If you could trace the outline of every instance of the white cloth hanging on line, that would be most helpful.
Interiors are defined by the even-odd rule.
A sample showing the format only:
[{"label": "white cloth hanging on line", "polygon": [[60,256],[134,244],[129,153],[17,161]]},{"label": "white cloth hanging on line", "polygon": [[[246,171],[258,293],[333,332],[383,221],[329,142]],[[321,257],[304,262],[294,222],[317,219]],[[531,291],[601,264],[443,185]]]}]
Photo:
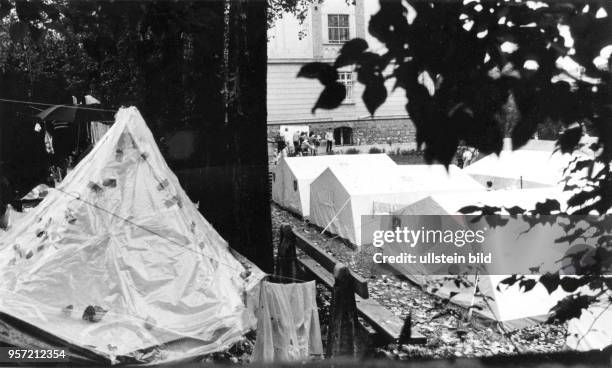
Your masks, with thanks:
[{"label": "white cloth hanging on line", "polygon": [[282,284],[272,283],[264,281],[261,285],[259,307],[257,311],[257,338],[254,349],[253,360],[266,362],[279,361],[299,361],[322,355],[323,351],[320,328],[318,310],[316,302],[316,285],[314,281],[303,283]]}]

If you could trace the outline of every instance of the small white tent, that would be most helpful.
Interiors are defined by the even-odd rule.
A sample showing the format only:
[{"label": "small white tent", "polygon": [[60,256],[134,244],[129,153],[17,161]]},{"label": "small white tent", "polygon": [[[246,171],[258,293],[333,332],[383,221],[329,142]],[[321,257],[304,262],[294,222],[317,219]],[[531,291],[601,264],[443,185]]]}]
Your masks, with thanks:
[{"label": "small white tent", "polygon": [[[423,265],[403,263],[389,264],[411,280],[434,294],[447,298],[453,293],[457,293],[450,301],[467,308],[472,302],[479,308],[474,313],[496,320],[511,329],[521,328],[546,320],[552,307],[567,294],[558,288],[551,296],[542,285],[538,284],[529,293],[523,293],[515,284],[513,288],[497,290],[497,284],[509,275],[479,275],[478,285],[481,296],[473,300],[474,285],[458,287],[445,275],[429,275]],[[563,203],[567,195],[558,188],[540,188],[536,189],[490,191],[476,194],[457,195],[448,193],[432,195],[393,213],[394,216],[455,215],[461,208],[471,205],[485,205],[511,208],[516,205],[525,209],[533,209],[534,205],[547,199],[556,199]],[[537,264],[543,258],[552,265],[555,261],[561,257],[566,248],[560,243],[556,249],[561,256],[550,260],[550,252],[538,253],[536,249],[525,251],[534,253],[529,255],[512,253],[518,257],[526,257]],[[393,220],[390,215],[389,221],[382,229],[391,229],[396,226],[405,226],[411,228],[410,224],[402,223],[398,225],[398,219]],[[401,250],[391,246],[384,248],[385,254],[393,255]],[[549,233],[553,229],[544,227],[533,230],[536,237],[538,230],[546,233],[548,238],[553,238]],[[498,262],[513,262],[510,258],[503,258]],[[410,217],[401,217],[404,221],[409,221]],[[474,283],[476,276],[472,276],[470,282]]]},{"label": "small white tent", "polygon": [[526,146],[512,152],[509,142],[506,138],[504,148],[499,155],[493,154],[487,156],[467,167],[463,170],[483,185],[490,181],[494,190],[503,189],[539,188],[557,185],[563,179],[563,171],[569,163],[570,155],[563,155],[559,153],[554,153],[554,141],[530,141]]},{"label": "small white tent", "polygon": [[[85,352],[103,361],[115,363],[122,359],[152,363],[184,359],[227,349],[255,324],[243,297],[259,283],[264,274],[255,267],[237,260],[224,240],[197,210],[164,160],[147,125],[135,107],[118,110],[115,124],[57,188],[53,188],[41,203],[0,236],[0,315],[15,318],[30,326],[27,332],[38,331],[65,346],[69,344],[71,352]],[[11,336],[3,321],[0,325],[0,341]],[[4,341],[19,346],[20,341]],[[252,271],[249,277],[245,267]]]},{"label": "small white tent", "polygon": [[403,207],[436,192],[445,191],[485,191],[482,186],[468,177],[457,166],[451,166],[448,171],[441,165],[408,165],[391,167],[378,167],[374,166],[358,171],[341,167],[329,167],[310,186],[310,221],[317,225],[348,240],[358,246],[372,243],[372,230],[380,226],[378,214],[387,213],[394,208]]},{"label": "small white tent", "polygon": [[272,198],[274,202],[291,211],[304,217],[310,216],[310,185],[314,179],[318,177],[327,167],[335,166],[340,167],[349,167],[355,171],[361,171],[368,170],[372,167],[393,167],[398,166],[385,154],[365,154],[361,155],[326,155],[299,157],[290,157],[282,158],[273,170],[272,193]]}]

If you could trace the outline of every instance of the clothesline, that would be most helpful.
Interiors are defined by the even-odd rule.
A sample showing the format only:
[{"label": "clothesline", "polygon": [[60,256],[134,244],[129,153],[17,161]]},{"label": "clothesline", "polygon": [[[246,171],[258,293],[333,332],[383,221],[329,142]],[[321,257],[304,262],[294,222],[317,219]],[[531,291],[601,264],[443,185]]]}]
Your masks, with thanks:
[{"label": "clothesline", "polygon": [[[53,106],[58,106],[58,104],[53,104],[38,102],[19,100],[8,99],[4,99],[0,98],[0,102],[18,103],[31,105],[32,104],[52,107]],[[65,106],[72,107],[77,109],[97,111],[112,112],[116,112],[116,110],[85,107],[81,105],[60,104],[61,106]]]},{"label": "clothesline", "polygon": [[[201,252],[194,251],[186,246],[188,244],[182,244],[170,238],[164,236],[144,226],[138,224],[131,220],[109,210],[99,206],[84,199],[77,193],[76,195],[56,187],[51,189],[53,189],[63,194],[71,197],[87,205],[99,210],[141,229],[163,240],[173,243],[183,249],[217,262],[217,263],[237,272],[241,272],[244,271],[222,262]],[[284,276],[265,273],[266,276],[290,281],[307,282],[306,280]]]}]

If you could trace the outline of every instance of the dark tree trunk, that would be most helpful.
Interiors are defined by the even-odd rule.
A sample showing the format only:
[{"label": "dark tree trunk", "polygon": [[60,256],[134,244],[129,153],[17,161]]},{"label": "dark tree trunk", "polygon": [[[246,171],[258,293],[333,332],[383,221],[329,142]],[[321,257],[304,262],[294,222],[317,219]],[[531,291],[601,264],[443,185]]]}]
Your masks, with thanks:
[{"label": "dark tree trunk", "polygon": [[232,211],[233,230],[228,239],[231,245],[256,263],[266,272],[272,272],[273,264],[270,201],[268,177],[266,89],[267,55],[267,32],[266,22],[267,2],[259,0],[231,0],[230,18],[229,67],[231,78],[226,127],[228,142],[227,157],[231,170],[231,187],[232,195],[228,200],[232,202],[228,209]]}]

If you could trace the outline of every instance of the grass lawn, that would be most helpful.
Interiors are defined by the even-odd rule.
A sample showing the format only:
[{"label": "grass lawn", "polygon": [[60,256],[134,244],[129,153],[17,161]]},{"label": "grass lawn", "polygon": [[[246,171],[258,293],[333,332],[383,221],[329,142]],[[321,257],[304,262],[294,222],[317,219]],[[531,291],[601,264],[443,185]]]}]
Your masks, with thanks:
[{"label": "grass lawn", "polygon": [[395,161],[396,164],[401,165],[423,164],[425,164],[425,161],[422,155],[411,154],[407,155],[403,155],[399,154],[401,155],[389,155],[390,158]]}]

